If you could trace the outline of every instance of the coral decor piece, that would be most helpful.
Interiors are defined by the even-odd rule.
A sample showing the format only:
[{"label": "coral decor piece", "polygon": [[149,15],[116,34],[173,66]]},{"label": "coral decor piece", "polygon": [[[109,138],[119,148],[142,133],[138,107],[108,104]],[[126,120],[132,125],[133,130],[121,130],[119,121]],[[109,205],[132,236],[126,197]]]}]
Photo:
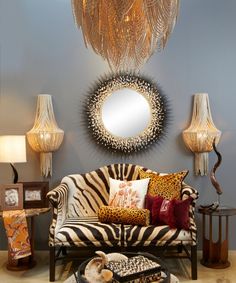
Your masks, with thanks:
[{"label": "coral decor piece", "polygon": [[183,132],[183,138],[185,143],[191,151],[195,153],[195,175],[207,175],[208,171],[208,152],[213,151],[213,140],[215,140],[215,143],[218,144],[221,135],[221,131],[218,130],[215,126],[212,118],[209,101],[208,94],[206,93],[198,93],[194,95],[194,101],[192,119],[190,126],[185,130]]},{"label": "coral decor piece", "polygon": [[220,195],[221,195],[223,191],[222,190],[221,186],[220,185],[216,179],[215,175],[216,171],[220,165],[222,161],[222,156],[218,150],[217,150],[215,142],[215,140],[214,138],[213,144],[213,148],[217,156],[217,161],[212,169],[210,173],[210,179],[212,184],[216,190],[217,194]]},{"label": "coral decor piece", "polygon": [[82,30],[86,46],[91,46],[94,51],[107,61],[113,70],[121,70],[127,68],[138,68],[144,64],[154,52],[157,48],[161,49],[165,47],[167,40],[175,25],[179,6],[179,0],[111,0],[107,1],[101,0],[72,0],[72,10],[77,24]]},{"label": "coral decor piece", "polygon": [[58,127],[54,114],[51,95],[46,94],[38,95],[37,107],[36,112],[35,122],[33,127],[27,134],[28,141],[30,145],[35,151],[40,153],[40,162],[41,174],[45,177],[52,176],[52,152],[57,150],[60,146],[63,140],[64,135],[64,131]]}]

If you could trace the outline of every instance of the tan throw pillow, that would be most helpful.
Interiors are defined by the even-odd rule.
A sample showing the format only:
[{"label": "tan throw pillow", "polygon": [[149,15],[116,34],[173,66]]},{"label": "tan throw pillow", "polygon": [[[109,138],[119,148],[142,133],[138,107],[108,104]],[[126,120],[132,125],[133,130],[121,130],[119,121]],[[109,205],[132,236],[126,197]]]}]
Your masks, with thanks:
[{"label": "tan throw pillow", "polygon": [[101,206],[98,212],[98,218],[100,222],[105,223],[127,224],[131,225],[135,225],[148,226],[150,222],[150,212],[148,209],[130,208],[115,207],[107,206]]},{"label": "tan throw pillow", "polygon": [[149,181],[149,178],[144,179],[140,180],[126,181],[117,180],[110,178],[109,177],[110,184],[109,205],[109,206],[120,207],[132,208],[133,207],[140,208],[144,208],[145,196],[146,195]]},{"label": "tan throw pillow", "polygon": [[139,169],[139,173],[140,179],[150,178],[150,180],[148,186],[148,190],[151,186],[152,187],[156,186],[155,179],[156,181],[155,177],[159,175],[159,173],[148,172],[144,171],[141,169]]},{"label": "tan throw pillow", "polygon": [[147,177],[147,173],[149,175],[150,181],[148,188],[148,192],[151,196],[155,196],[157,195],[169,200],[174,199],[179,199],[181,198],[181,194],[182,182],[187,175],[188,174],[188,170],[187,170],[180,172],[163,175],[159,175],[154,173],[149,173],[143,172],[145,171],[140,170],[140,178]]}]

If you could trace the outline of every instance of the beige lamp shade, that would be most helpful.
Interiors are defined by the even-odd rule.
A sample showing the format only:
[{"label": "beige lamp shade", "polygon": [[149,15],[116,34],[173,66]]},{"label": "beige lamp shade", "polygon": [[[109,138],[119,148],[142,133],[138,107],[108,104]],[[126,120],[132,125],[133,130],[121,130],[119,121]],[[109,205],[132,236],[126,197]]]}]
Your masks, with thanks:
[{"label": "beige lamp shade", "polygon": [[25,136],[23,135],[3,135],[5,136],[0,136],[0,162],[3,163],[10,163],[11,167],[13,171],[13,182],[16,183],[18,182],[18,173],[16,169],[13,164],[16,163],[22,163],[26,162],[26,145]]},{"label": "beige lamp shade", "polygon": [[26,162],[26,147],[25,136],[23,135],[3,135],[5,136],[0,136],[0,162],[3,163],[22,163]]},{"label": "beige lamp shade", "polygon": [[56,151],[60,146],[63,140],[64,135],[64,131],[58,127],[54,114],[51,95],[47,94],[40,94],[38,96],[36,114],[34,125],[32,129],[27,133],[27,138],[30,145],[35,151],[40,153],[40,167],[42,176],[47,177],[52,175],[52,152]]},{"label": "beige lamp shade", "polygon": [[221,132],[215,126],[212,117],[210,107],[208,93],[195,93],[194,98],[193,110],[192,119],[190,125],[187,129],[183,131],[183,139],[185,143],[191,151],[195,153],[195,175],[207,175],[208,171],[208,152],[213,151],[213,144],[214,138],[217,145],[221,136]]}]

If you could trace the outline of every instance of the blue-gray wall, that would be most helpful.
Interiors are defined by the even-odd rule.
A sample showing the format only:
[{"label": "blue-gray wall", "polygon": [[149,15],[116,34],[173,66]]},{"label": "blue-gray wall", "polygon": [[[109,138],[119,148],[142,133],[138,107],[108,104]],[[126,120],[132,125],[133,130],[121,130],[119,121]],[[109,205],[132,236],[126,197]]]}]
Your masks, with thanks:
[{"label": "blue-gray wall", "polygon": [[[65,130],[65,138],[60,150],[53,155],[53,176],[50,182],[52,187],[58,184],[62,177],[68,173],[85,172],[109,163],[122,162],[136,163],[163,172],[179,171],[186,168],[191,170],[186,180],[200,191],[199,203],[215,201],[216,195],[207,177],[195,177],[193,173],[193,155],[186,149],[180,134],[189,124],[192,108],[192,95],[197,92],[208,92],[214,121],[223,134],[218,148],[223,156],[223,163],[217,173],[217,177],[223,188],[222,202],[230,206],[235,206],[236,132],[235,115],[236,95],[235,78],[236,54],[236,39],[235,35],[236,21],[236,0],[182,0],[177,24],[164,52],[154,54],[141,71],[146,75],[150,76],[162,86],[171,103],[173,120],[164,143],[149,152],[144,152],[139,155],[122,158],[97,151],[84,129],[82,119],[82,105],[86,98],[86,93],[92,83],[100,76],[109,71],[107,64],[90,50],[85,48],[81,32],[75,27],[69,0],[0,0],[0,38],[1,42],[0,57],[0,134],[24,134],[32,127],[34,120],[37,94],[42,93],[52,94],[55,114],[59,126]],[[27,146],[28,163],[17,165],[21,180],[28,181],[42,180],[39,173],[38,155]],[[49,214],[36,218],[36,248],[46,248],[49,220]],[[11,182],[11,170],[7,164],[0,164],[0,183]],[[235,220],[233,216],[230,220],[230,249],[236,249]],[[0,250],[7,247],[5,234],[0,223]],[[215,155],[210,153],[210,167],[215,163]],[[197,221],[200,229],[201,219],[197,214]]]}]

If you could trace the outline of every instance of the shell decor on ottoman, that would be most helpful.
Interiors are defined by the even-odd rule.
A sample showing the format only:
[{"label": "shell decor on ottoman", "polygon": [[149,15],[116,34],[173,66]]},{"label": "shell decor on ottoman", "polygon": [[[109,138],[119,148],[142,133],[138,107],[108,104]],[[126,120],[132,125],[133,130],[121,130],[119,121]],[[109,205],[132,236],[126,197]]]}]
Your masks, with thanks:
[{"label": "shell decor on ottoman", "polygon": [[104,265],[108,263],[108,258],[106,254],[101,251],[97,251],[96,254],[100,255],[99,256],[94,258],[90,261],[88,263],[85,268],[84,275],[84,276],[88,282],[95,283],[103,283],[108,282],[112,279],[113,275],[113,274],[110,270],[103,268],[106,266]]}]

